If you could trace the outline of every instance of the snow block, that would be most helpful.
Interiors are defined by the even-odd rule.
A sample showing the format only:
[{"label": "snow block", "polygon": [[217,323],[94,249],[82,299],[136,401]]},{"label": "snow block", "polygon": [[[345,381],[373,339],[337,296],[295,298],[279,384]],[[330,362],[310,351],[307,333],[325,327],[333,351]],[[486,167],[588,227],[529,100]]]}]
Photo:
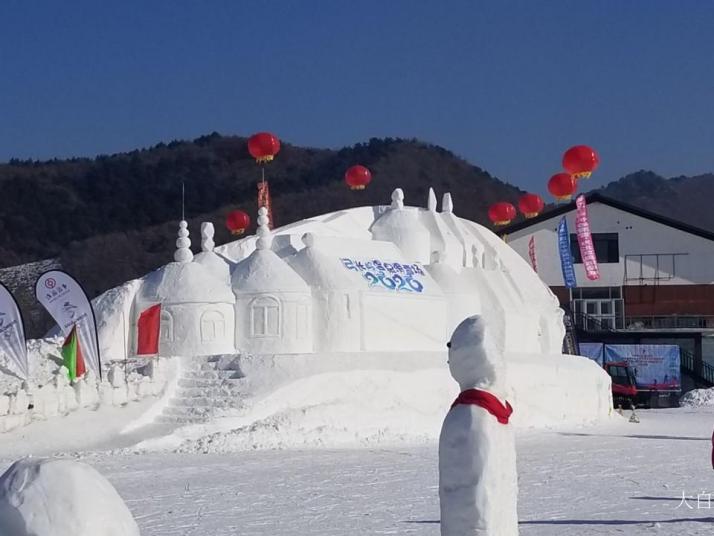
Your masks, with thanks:
[{"label": "snow block", "polygon": [[100,383],[98,388],[99,392],[100,401],[102,405],[109,406],[113,405],[113,389],[110,383],[105,379]]},{"label": "snow block", "polygon": [[22,415],[26,414],[28,409],[29,399],[25,390],[20,388],[15,394],[10,396],[10,415]]},{"label": "snow block", "polygon": [[109,382],[115,389],[126,385],[126,381],[125,374],[122,366],[116,364],[111,367],[108,375]]},{"label": "snow block", "polygon": [[18,460],[0,478],[0,534],[10,536],[139,536],[139,529],[126,505],[111,484],[91,466],[70,460],[29,459]]}]

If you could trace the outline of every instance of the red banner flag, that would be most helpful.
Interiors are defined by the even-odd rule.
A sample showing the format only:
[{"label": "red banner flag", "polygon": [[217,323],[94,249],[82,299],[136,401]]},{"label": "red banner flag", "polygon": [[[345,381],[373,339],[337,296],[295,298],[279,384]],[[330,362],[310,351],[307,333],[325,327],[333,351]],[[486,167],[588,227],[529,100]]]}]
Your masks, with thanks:
[{"label": "red banner flag", "polygon": [[137,355],[157,355],[159,351],[160,316],[161,314],[161,305],[157,304],[143,311],[140,315],[138,322],[137,351]]},{"label": "red banner flag", "polygon": [[535,243],[534,236],[531,237],[528,243],[528,249],[530,261],[533,269],[537,274],[537,263]]},{"label": "red banner flag", "polygon": [[587,278],[591,280],[597,280],[600,278],[599,269],[589,224],[585,196],[581,195],[576,198],[576,233],[582,260]]},{"label": "red banner flag", "polygon": [[73,381],[83,376],[86,372],[86,368],[76,327],[75,325],[66,339],[62,347],[61,351],[63,358],[63,364],[68,370],[69,379]]},{"label": "red banner flag", "polygon": [[267,215],[269,220],[268,227],[273,230],[273,219],[271,201],[269,190],[268,181],[262,181],[258,183],[258,208],[265,207],[268,211]]}]

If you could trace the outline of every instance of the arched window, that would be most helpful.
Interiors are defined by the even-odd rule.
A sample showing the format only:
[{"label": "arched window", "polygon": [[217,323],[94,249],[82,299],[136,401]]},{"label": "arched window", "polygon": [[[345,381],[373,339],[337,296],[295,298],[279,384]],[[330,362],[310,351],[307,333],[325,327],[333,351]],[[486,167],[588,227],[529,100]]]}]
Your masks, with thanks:
[{"label": "arched window", "polygon": [[280,301],[272,297],[261,297],[251,301],[251,337],[280,337],[281,327]]},{"label": "arched window", "polygon": [[222,313],[215,310],[208,310],[203,313],[201,317],[200,324],[201,342],[211,342],[217,340],[222,340],[225,334],[225,321]]},{"label": "arched window", "polygon": [[172,315],[166,310],[162,309],[160,317],[160,339],[163,341],[170,342],[174,342],[174,324]]}]

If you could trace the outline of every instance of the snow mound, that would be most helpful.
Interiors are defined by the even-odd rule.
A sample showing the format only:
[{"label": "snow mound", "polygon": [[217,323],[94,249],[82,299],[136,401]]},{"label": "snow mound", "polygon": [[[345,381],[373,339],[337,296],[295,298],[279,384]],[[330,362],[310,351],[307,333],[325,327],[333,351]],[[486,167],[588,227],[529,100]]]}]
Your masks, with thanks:
[{"label": "snow mound", "polygon": [[[30,373],[29,383],[35,386],[42,386],[51,382],[58,369],[62,366],[61,347],[64,339],[60,337],[51,337],[51,338],[27,340],[27,348]],[[0,361],[0,395],[5,393],[14,392],[21,387],[23,382],[21,378],[10,372],[10,367]]]},{"label": "snow mound", "polygon": [[16,461],[0,478],[0,534],[10,536],[139,536],[139,529],[124,502],[109,482],[94,469],[88,465],[70,460],[27,459]]},{"label": "snow mound", "polygon": [[691,407],[714,406],[714,388],[709,388],[707,389],[697,389],[687,392],[681,397],[679,402],[681,407]]},{"label": "snow mound", "polygon": [[[248,450],[314,447],[343,447],[430,442],[437,439],[445,412],[459,390],[445,369],[427,369],[413,372],[379,371],[352,371],[348,373],[326,373],[299,380],[279,389],[255,404],[247,416],[223,418],[210,425],[190,428],[179,432],[173,439],[180,444],[175,451],[186,453],[222,453]],[[165,438],[155,447],[166,448],[167,443]],[[139,448],[151,448],[152,444],[148,443]]]}]

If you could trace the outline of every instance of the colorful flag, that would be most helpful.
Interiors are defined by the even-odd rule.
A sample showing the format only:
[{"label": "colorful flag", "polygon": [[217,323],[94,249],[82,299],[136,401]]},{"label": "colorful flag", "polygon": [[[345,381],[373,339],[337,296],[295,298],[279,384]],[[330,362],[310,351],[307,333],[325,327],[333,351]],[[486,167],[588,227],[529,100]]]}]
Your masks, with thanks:
[{"label": "colorful flag", "polygon": [[161,314],[161,305],[157,304],[148,308],[141,313],[138,322],[137,349],[137,355],[157,355],[159,351],[160,318]]},{"label": "colorful flag", "polygon": [[576,198],[576,231],[581,257],[587,278],[591,280],[598,280],[600,277],[596,255],[593,244],[592,237],[589,225],[585,196],[581,195]]},{"label": "colorful flag", "polygon": [[68,369],[68,373],[69,379],[73,381],[81,377],[85,374],[86,370],[85,364],[77,331],[76,326],[74,326],[64,343],[61,351],[62,353],[64,366]]},{"label": "colorful flag", "polygon": [[86,360],[86,364],[98,378],[102,379],[101,358],[99,349],[95,315],[90,302],[85,291],[77,281],[64,271],[58,270],[51,270],[41,275],[38,279],[35,286],[36,298],[50,314],[61,329],[63,334],[68,337],[71,331],[76,328],[77,334],[82,346],[83,354]]},{"label": "colorful flag", "polygon": [[569,233],[565,216],[563,216],[558,227],[558,241],[562,272],[565,286],[568,288],[575,288],[577,284],[572,258]]},{"label": "colorful flag", "polygon": [[271,201],[268,182],[264,180],[258,183],[258,208],[266,207],[268,214],[267,214],[269,222],[268,225],[269,229],[273,229],[273,223],[274,225],[272,210]]},{"label": "colorful flag", "polygon": [[533,270],[537,273],[537,262],[535,244],[535,238],[533,234],[530,239],[528,243],[528,247],[529,257]]}]

